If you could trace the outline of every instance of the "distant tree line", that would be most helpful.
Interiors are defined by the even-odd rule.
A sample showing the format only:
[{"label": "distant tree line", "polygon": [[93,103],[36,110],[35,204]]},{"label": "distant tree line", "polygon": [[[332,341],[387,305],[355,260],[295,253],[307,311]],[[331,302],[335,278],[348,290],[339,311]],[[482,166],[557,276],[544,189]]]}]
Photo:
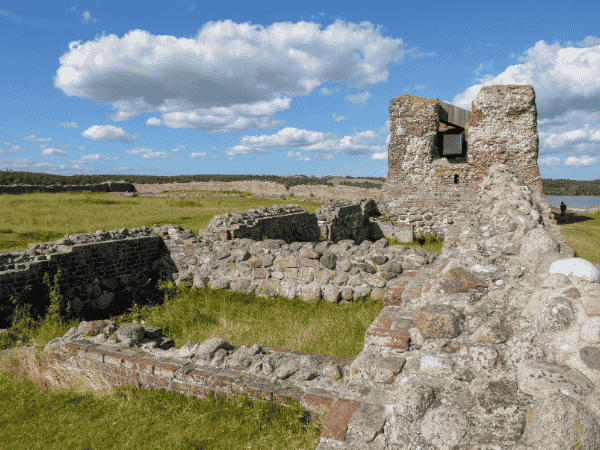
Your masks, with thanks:
[{"label": "distant tree line", "polygon": [[327,177],[321,178],[303,176],[294,176],[290,177],[271,175],[188,175],[169,176],[133,175],[83,175],[65,176],[42,173],[8,171],[0,171],[0,185],[12,185],[16,184],[48,186],[53,185],[76,185],[97,184],[107,181],[122,181],[134,184],[154,184],[203,182],[216,181],[220,182],[243,181],[268,181],[281,184],[289,188],[298,185],[321,185],[334,186],[331,182],[327,181]]},{"label": "distant tree line", "polygon": [[584,181],[561,179],[556,180],[550,179],[542,179],[543,191],[545,195],[576,196],[600,196],[600,179],[591,181]]}]

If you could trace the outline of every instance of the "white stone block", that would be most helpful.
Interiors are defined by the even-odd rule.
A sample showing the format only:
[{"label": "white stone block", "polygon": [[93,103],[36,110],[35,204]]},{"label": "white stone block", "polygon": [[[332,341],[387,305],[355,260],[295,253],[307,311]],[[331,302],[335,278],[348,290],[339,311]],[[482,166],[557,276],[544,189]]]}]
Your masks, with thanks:
[{"label": "white stone block", "polygon": [[549,273],[551,274],[558,273],[595,283],[600,282],[600,272],[594,264],[582,258],[569,258],[556,261],[550,266]]}]

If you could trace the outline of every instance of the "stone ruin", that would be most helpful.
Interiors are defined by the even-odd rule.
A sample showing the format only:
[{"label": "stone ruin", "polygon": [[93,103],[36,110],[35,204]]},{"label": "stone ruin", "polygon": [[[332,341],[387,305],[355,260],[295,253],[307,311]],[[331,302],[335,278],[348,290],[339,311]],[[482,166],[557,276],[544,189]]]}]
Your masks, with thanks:
[{"label": "stone ruin", "polygon": [[48,186],[38,185],[4,185],[0,186],[0,194],[16,194],[33,193],[37,191],[47,193],[79,192],[83,191],[100,192],[135,192],[136,190],[135,186],[131,183],[126,182],[123,180],[116,181],[110,180],[97,184],[75,185],[52,185]]},{"label": "stone ruin", "polygon": [[[471,204],[475,200],[481,181],[493,164],[500,163],[513,167],[543,206],[542,184],[537,163],[539,138],[537,131],[537,113],[534,88],[528,85],[483,86],[472,104],[472,113],[446,103],[405,94],[395,97],[390,103],[390,127],[391,135],[388,152],[388,173],[383,189],[383,199],[393,215],[404,216],[407,224],[409,216],[429,214],[432,219],[415,227],[415,232],[444,234],[447,229],[447,219],[454,215],[454,220],[461,220],[463,213],[472,209]],[[544,214],[550,214],[549,209],[544,206]]]},{"label": "stone ruin", "polygon": [[[236,348],[217,336],[198,344],[190,341],[178,350],[159,328],[143,323],[118,327],[108,321],[82,322],[44,348],[56,362],[96,369],[115,385],[131,382],[142,387],[158,387],[200,397],[208,396],[210,390],[232,397],[241,392],[283,403],[296,398],[312,418],[321,418],[321,440],[317,449],[528,450],[566,449],[593,450],[600,448],[600,394],[594,389],[600,381],[600,273],[598,265],[574,256],[548,212],[549,207],[537,188],[533,172],[498,163],[489,166],[483,178],[474,166],[462,180],[470,180],[470,205],[461,205],[468,195],[457,191],[457,203],[448,202],[446,210],[460,213],[452,223],[446,222],[444,246],[440,256],[416,255],[411,259],[393,253],[384,241],[354,246],[349,242],[298,245],[266,240],[263,247],[299,253],[288,274],[297,266],[308,268],[325,256],[324,264],[335,262],[363,277],[366,268],[360,264],[387,264],[386,271],[376,271],[369,280],[385,279],[384,309],[366,331],[364,348],[354,360],[253,344]],[[250,260],[241,247],[253,245],[250,239],[212,240],[215,245],[228,245],[219,250],[238,265]],[[167,233],[181,243],[190,237],[171,227]],[[323,297],[332,302],[340,301],[340,293]],[[517,97],[508,96],[507,103],[514,106]],[[483,88],[474,105],[487,95]],[[420,215],[433,214],[421,205]],[[336,281],[327,279],[331,294]],[[290,263],[289,254],[278,259]],[[391,150],[390,171],[395,162]],[[423,201],[434,202],[434,194]],[[390,149],[398,143],[394,137]],[[527,103],[532,98],[520,96]]]},{"label": "stone ruin", "polygon": [[341,240],[351,240],[358,245],[367,240],[374,241],[387,237],[396,239],[400,242],[413,242],[413,224],[403,224],[388,220],[383,220],[379,208],[386,209],[382,202],[371,199],[362,198],[351,201],[329,201],[313,214],[308,213],[297,205],[275,205],[269,209],[263,206],[253,209],[215,216],[206,228],[199,230],[199,237],[223,240],[242,239],[246,238],[258,241],[265,239],[281,239],[289,244],[293,242],[315,242],[325,240],[337,243]]},{"label": "stone ruin", "polygon": [[[0,253],[0,326],[8,326],[15,314],[10,296],[27,296],[22,302],[32,304],[34,318],[50,305],[42,282],[44,273],[48,273],[51,281],[57,272],[61,271],[60,288],[63,300],[80,319],[96,319],[110,313],[120,314],[144,296],[150,300],[163,297],[154,287],[159,280],[179,280],[191,276],[196,287],[227,288],[248,293],[256,291],[264,294],[289,296],[296,293],[304,298],[326,298],[333,302],[341,298],[345,301],[366,297],[374,289],[384,288],[387,282],[380,274],[388,272],[381,255],[372,262],[368,250],[375,241],[375,251],[387,244],[385,237],[395,238],[402,242],[412,241],[412,226],[397,225],[382,219],[374,201],[365,199],[351,202],[336,201],[328,203],[312,215],[295,205],[277,205],[216,216],[211,221],[208,228],[200,229],[196,237],[192,231],[171,225],[135,228],[68,235],[56,242],[30,243],[28,249]],[[407,247],[395,247],[398,251],[385,257],[391,260],[396,257],[407,259],[403,264],[408,268],[417,254]],[[288,258],[299,252],[304,258]],[[31,286],[32,292],[25,294],[25,286]],[[327,285],[335,279],[335,286]]]},{"label": "stone ruin", "polygon": [[209,388],[229,396],[244,390],[256,398],[273,398],[285,405],[285,397],[297,398],[312,418],[322,417],[320,449],[444,449],[545,450],[549,448],[600,449],[600,399],[594,388],[600,381],[600,273],[595,265],[573,256],[569,248],[555,239],[554,223],[545,227],[533,194],[514,170],[504,165],[494,165],[481,185],[475,210],[448,233],[441,256],[400,271],[386,286],[384,308],[365,334],[365,348],[354,360],[306,353],[256,344],[237,348],[217,336],[200,343],[189,342],[178,350],[160,329],[143,323],[116,327],[108,321],[83,322],[45,347],[57,361],[81,367],[95,367],[115,384],[131,382],[205,397]]}]

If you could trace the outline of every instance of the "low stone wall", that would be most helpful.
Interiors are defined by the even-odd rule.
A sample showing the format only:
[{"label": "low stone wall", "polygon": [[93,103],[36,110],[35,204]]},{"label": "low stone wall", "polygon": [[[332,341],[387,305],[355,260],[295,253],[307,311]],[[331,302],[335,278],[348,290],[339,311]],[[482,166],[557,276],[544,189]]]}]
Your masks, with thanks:
[{"label": "low stone wall", "polygon": [[[78,314],[86,310],[93,316],[115,308],[125,309],[131,305],[132,291],[140,289],[150,279],[154,283],[159,279],[176,279],[178,271],[190,269],[187,265],[176,266],[183,260],[198,260],[197,251],[204,255],[205,249],[197,247],[190,253],[169,240],[170,233],[180,236],[178,227],[161,228],[157,226],[151,230],[145,227],[69,235],[56,242],[30,243],[27,250],[0,253],[0,312],[4,321],[0,325],[8,326],[15,308],[10,301],[11,295],[25,299],[34,298],[34,311],[43,315],[49,305],[48,288],[43,282],[44,273],[48,273],[50,284],[53,285],[54,275],[61,270],[60,288],[66,303]],[[195,242],[216,240],[249,239],[256,242],[265,239],[280,239],[289,244],[293,242],[316,242],[327,240],[335,243],[346,240],[357,244],[377,241],[386,237],[395,238],[402,242],[412,241],[412,226],[382,220],[376,202],[371,199],[360,199],[353,202],[329,202],[312,215],[296,205],[266,207],[217,216],[211,220],[209,228],[200,229]],[[185,239],[194,237],[193,232],[184,232]],[[26,293],[25,286],[30,286],[35,295]],[[157,237],[164,236],[165,247]]]},{"label": "low stone wall", "polygon": [[0,186],[0,194],[16,194],[33,193],[37,191],[47,193],[82,192],[80,191],[103,192],[135,192],[135,188],[133,184],[122,181],[118,182],[109,181],[98,184],[74,185],[67,185],[63,186],[55,185],[48,186],[32,185],[12,185]]},{"label": "low stone wall", "polygon": [[[42,279],[47,272],[52,286],[55,274],[60,270],[61,274],[58,284],[65,306],[69,304],[74,315],[86,319],[92,319],[110,312],[127,310],[135,300],[132,294],[156,283],[160,279],[177,281],[193,275],[195,287],[205,286],[205,277],[212,288],[257,289],[270,295],[276,292],[300,292],[301,288],[291,288],[288,282],[311,284],[304,292],[321,298],[327,292],[329,296],[340,296],[345,299],[366,296],[375,288],[384,288],[390,275],[377,274],[386,271],[384,263],[395,259],[392,254],[373,260],[375,265],[362,266],[365,258],[352,260],[351,254],[369,249],[373,241],[365,240],[359,246],[351,239],[341,240],[329,249],[331,242],[296,242],[289,244],[284,240],[269,240],[235,239],[223,243],[230,246],[243,245],[238,253],[214,249],[218,240],[208,237],[195,237],[193,232],[171,225],[151,229],[145,227],[69,235],[57,242],[31,243],[28,249],[0,253],[0,309],[2,320],[1,326],[10,326],[14,309],[9,295],[20,296],[25,304],[33,301],[34,312],[44,316],[50,300]],[[368,222],[371,235],[378,236],[373,230],[379,230],[378,248],[388,247],[385,235],[373,217]],[[274,246],[288,246],[279,258],[249,253],[246,249],[269,249],[267,253],[273,253]],[[318,231],[315,214],[304,213],[292,214],[311,218],[311,228],[316,235]],[[34,297],[25,295],[25,286],[31,286]],[[266,222],[288,217],[284,216],[261,219]],[[398,245],[395,251],[414,251]],[[336,265],[336,251],[343,259]],[[335,280],[336,288],[325,288]],[[383,224],[387,228],[394,230],[393,226]],[[357,204],[349,208],[360,209]],[[352,271],[350,275],[341,273]]]},{"label": "low stone wall", "polygon": [[[50,357],[58,364],[75,368],[91,370],[102,377],[113,386],[129,385],[149,389],[162,389],[202,399],[209,398],[217,399],[217,394],[230,400],[234,399],[244,389],[250,398],[266,401],[273,400],[283,406],[289,406],[288,398],[298,399],[301,405],[309,414],[311,420],[318,420],[324,411],[328,411],[339,395],[329,390],[323,390],[319,395],[315,395],[310,388],[299,383],[289,386],[290,382],[275,381],[249,373],[247,364],[238,365],[235,370],[215,366],[211,361],[192,358],[195,362],[191,363],[189,358],[167,358],[126,348],[120,348],[92,343],[85,339],[79,339],[65,344],[50,352]],[[259,345],[260,353],[265,353],[277,360],[303,357],[316,359],[325,367],[332,367],[326,371],[331,379],[329,384],[333,384],[337,372],[338,379],[341,372],[347,380],[346,371],[353,360],[329,355],[317,355],[281,348]],[[145,329],[142,341],[160,341],[160,348],[172,348],[173,340],[163,337],[161,328],[145,325],[140,325]],[[242,354],[247,353],[255,348],[244,346],[238,350]]]},{"label": "low stone wall", "polygon": [[222,182],[213,181],[209,182],[174,183],[164,184],[134,184],[137,193],[159,193],[174,190],[210,190],[229,191],[236,190],[244,192],[249,192],[253,194],[284,195],[291,193],[283,185],[272,182],[250,181],[242,181]]},{"label": "low stone wall", "polygon": [[225,228],[209,228],[200,230],[199,235],[206,238],[211,237],[226,240],[247,238],[258,241],[264,239],[278,239],[283,238],[287,243],[296,242],[303,242],[318,241],[320,237],[320,231],[316,220],[316,216],[305,211],[301,211],[279,216],[258,218],[247,220],[247,224],[238,224],[229,229]]},{"label": "low stone wall", "polygon": [[[44,273],[48,273],[50,286],[54,286],[54,276],[60,269],[61,273],[59,281],[60,292],[76,313],[81,313],[83,298],[92,306],[90,314],[115,308],[126,309],[137,299],[135,293],[150,294],[152,290],[146,290],[148,281],[171,276],[175,264],[165,264],[170,258],[168,249],[159,236],[153,236],[145,226],[139,229],[124,229],[107,232],[99,229],[96,233],[68,235],[56,242],[30,243],[28,249],[0,253],[0,325],[8,326],[15,307],[10,300],[11,294],[31,304],[36,312],[43,316],[50,303],[47,286],[43,282]],[[26,285],[32,289],[29,294],[25,289]]]},{"label": "low stone wall", "polygon": [[209,227],[199,230],[199,237],[221,240],[228,240],[242,238],[249,238],[257,241],[265,239],[281,239],[288,243],[295,242],[311,242],[325,240],[336,242],[347,239],[360,243],[365,240],[373,241],[386,237],[395,238],[402,242],[413,242],[413,224],[403,224],[396,222],[381,220],[378,204],[372,199],[363,198],[351,201],[337,201],[329,202],[316,210],[315,214],[309,214],[297,205],[275,205],[271,208],[263,207],[215,216],[209,223]]},{"label": "low stone wall", "polygon": [[248,181],[233,181],[231,182],[202,182],[182,183],[160,184],[134,184],[135,188],[138,193],[158,193],[173,190],[221,190],[226,191],[237,190],[251,193],[255,195],[273,195],[277,196],[293,194],[297,196],[308,197],[312,196],[322,198],[345,199],[352,200],[366,197],[377,199],[382,199],[382,191],[379,189],[373,189],[338,187],[333,187],[322,185],[300,185],[291,187],[288,191],[284,185],[272,182]]}]

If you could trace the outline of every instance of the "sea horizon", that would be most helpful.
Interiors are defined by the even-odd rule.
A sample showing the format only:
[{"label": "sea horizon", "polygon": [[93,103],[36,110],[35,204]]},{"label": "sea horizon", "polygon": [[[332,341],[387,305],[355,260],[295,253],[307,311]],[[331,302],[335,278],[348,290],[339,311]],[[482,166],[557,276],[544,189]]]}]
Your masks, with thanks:
[{"label": "sea horizon", "polygon": [[559,206],[563,201],[567,206],[569,208],[574,208],[586,210],[592,206],[600,204],[600,196],[566,196],[546,195],[546,201],[552,205]]}]

